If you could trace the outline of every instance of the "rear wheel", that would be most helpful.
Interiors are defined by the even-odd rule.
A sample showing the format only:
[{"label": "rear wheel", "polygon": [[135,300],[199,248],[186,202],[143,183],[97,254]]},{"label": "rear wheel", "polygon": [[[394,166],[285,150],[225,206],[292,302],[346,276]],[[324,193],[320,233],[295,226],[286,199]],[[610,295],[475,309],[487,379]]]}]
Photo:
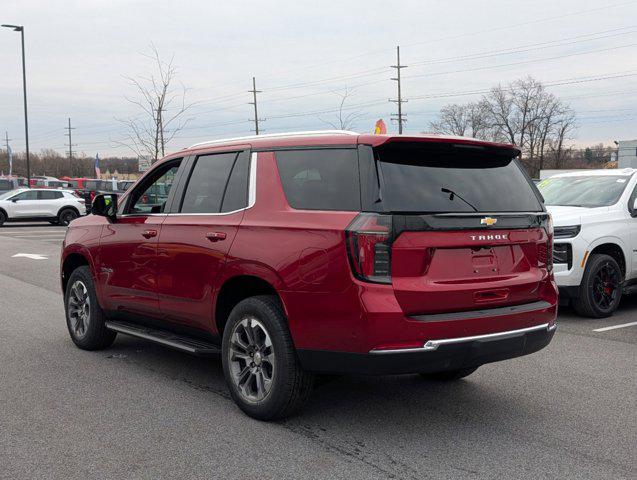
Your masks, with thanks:
[{"label": "rear wheel", "polygon": [[622,274],[620,266],[613,257],[603,254],[592,254],[589,259],[579,289],[579,298],[572,301],[572,306],[577,313],[583,316],[595,318],[607,317],[613,314],[618,307],[621,299],[622,289]]},{"label": "rear wheel", "polygon": [[452,381],[460,379],[465,377],[475,372],[479,367],[473,367],[471,368],[459,369],[446,371],[427,373],[421,373],[420,376],[428,380],[443,381]]},{"label": "rear wheel", "polygon": [[95,350],[105,348],[111,345],[115,339],[117,334],[113,331],[106,328],[104,314],[98,303],[92,278],[89,267],[82,266],[71,272],[65,293],[65,308],[68,331],[74,343],[80,348],[86,350]]},{"label": "rear wheel", "polygon": [[65,209],[64,209],[59,213],[58,218],[58,222],[60,225],[67,226],[75,219],[79,216],[77,212],[73,209],[69,208]]},{"label": "rear wheel", "polygon": [[222,347],[222,360],[225,379],[232,397],[237,404],[247,415],[262,420],[271,420],[283,418],[291,415],[301,408],[311,393],[313,384],[313,375],[303,371],[299,363],[287,325],[286,318],[276,297],[272,296],[255,296],[242,301],[234,307],[225,326]]}]

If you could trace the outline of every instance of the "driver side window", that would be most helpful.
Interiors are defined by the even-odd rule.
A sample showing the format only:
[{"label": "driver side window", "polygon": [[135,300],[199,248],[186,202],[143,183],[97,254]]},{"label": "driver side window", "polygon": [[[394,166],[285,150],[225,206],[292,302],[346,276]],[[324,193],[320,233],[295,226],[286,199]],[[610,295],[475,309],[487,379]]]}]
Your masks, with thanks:
[{"label": "driver side window", "polygon": [[21,193],[11,198],[11,200],[36,200],[37,198],[37,191],[33,190],[22,192]]},{"label": "driver side window", "polygon": [[163,213],[165,209],[170,190],[172,186],[180,165],[181,159],[169,162],[152,173],[149,178],[137,187],[131,194],[126,214],[140,214]]}]

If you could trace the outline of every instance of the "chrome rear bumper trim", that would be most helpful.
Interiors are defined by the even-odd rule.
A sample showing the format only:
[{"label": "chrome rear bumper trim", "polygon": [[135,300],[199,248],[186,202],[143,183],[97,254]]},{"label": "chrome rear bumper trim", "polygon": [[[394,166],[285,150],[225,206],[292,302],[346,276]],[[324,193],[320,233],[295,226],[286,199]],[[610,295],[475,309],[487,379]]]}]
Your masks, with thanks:
[{"label": "chrome rear bumper trim", "polygon": [[388,354],[435,351],[439,346],[486,340],[493,340],[504,339],[517,336],[528,333],[545,330],[550,333],[557,328],[557,324],[550,325],[549,323],[539,325],[515,330],[465,337],[452,338],[433,340],[427,341],[422,347],[399,349],[377,350],[372,350],[368,353],[377,355]]}]

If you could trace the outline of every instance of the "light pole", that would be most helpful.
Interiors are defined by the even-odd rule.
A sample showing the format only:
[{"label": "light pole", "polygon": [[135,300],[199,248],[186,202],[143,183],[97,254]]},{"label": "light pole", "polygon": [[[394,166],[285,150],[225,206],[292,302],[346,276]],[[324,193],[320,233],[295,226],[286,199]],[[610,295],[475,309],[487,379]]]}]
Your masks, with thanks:
[{"label": "light pole", "polygon": [[10,28],[21,33],[22,59],[23,85],[24,114],[25,128],[26,157],[27,179],[27,186],[30,187],[30,164],[29,147],[28,124],[27,101],[26,75],[25,58],[24,31],[24,27],[16,25],[3,24],[2,27]]}]

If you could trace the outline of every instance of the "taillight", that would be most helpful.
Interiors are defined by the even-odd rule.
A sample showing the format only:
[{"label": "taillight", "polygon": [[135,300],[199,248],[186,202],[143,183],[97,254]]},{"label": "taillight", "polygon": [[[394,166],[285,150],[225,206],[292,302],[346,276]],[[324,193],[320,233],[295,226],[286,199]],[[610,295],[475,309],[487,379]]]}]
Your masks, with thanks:
[{"label": "taillight", "polygon": [[391,283],[391,252],[392,232],[392,215],[386,215],[370,213],[360,213],[346,229],[346,239],[349,258],[354,275],[361,280],[378,283]]},{"label": "taillight", "polygon": [[546,268],[549,273],[553,270],[553,245],[554,229],[551,215],[548,214],[543,226],[547,235],[547,241],[538,245],[538,266]]}]

